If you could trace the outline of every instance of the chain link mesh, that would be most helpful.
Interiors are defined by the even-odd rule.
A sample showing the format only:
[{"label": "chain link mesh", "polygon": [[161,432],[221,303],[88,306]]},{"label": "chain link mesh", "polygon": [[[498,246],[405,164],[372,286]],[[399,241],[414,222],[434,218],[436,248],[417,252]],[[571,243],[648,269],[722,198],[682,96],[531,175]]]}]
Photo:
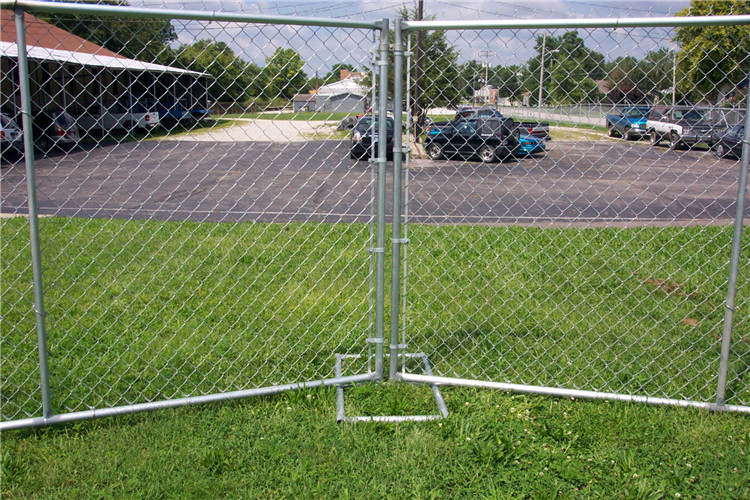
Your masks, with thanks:
[{"label": "chain link mesh", "polygon": [[[333,378],[336,352],[365,355],[346,365],[351,374],[366,372],[372,321],[370,249],[373,231],[373,175],[370,163],[349,159],[349,126],[370,108],[374,94],[372,71],[376,38],[370,29],[360,29],[41,14],[26,16],[36,153],[36,167],[52,401],[55,414]],[[2,169],[2,357],[2,419],[12,419],[41,415],[28,219],[28,201],[23,157],[10,151]],[[3,113],[20,125],[17,61],[8,44],[3,46]],[[2,10],[3,36],[16,33],[12,11]]]},{"label": "chain link mesh", "polygon": [[[740,164],[737,158],[745,115],[750,56],[744,48],[750,41],[750,30],[743,26],[706,28],[471,30],[409,32],[408,93],[415,153],[408,165],[408,249],[406,275],[405,342],[428,355],[436,375],[498,382],[707,402],[715,401]],[[726,402],[746,406],[750,401],[748,326],[739,313],[734,328]],[[746,307],[747,283],[740,279],[737,311]],[[506,130],[488,130],[488,124],[512,118]],[[420,370],[405,363],[405,370]]]},{"label": "chain link mesh", "polygon": [[[359,116],[374,118],[377,37],[373,29],[40,13],[26,17],[51,393],[56,414],[333,378],[336,353],[348,353],[345,376],[371,370],[374,304],[375,171],[371,158],[374,128]],[[404,340],[410,351],[425,351],[435,375],[710,402],[715,399],[738,184],[737,127],[746,115],[747,76],[750,71],[747,26],[736,25],[722,31],[676,28],[462,30],[410,32],[406,95],[391,98],[406,101],[408,158],[405,171]],[[2,9],[3,160],[0,182],[1,376],[0,401],[3,422],[42,415],[29,232],[27,179],[17,131],[21,127],[18,56],[13,13]],[[734,405],[749,405],[747,283],[740,279],[725,401]],[[681,115],[698,112],[704,122],[662,131],[661,124],[684,118],[666,113],[674,103]],[[748,239],[743,237],[740,276],[746,271]],[[643,107],[651,120],[630,120]],[[422,371],[405,356],[405,371]]]}]

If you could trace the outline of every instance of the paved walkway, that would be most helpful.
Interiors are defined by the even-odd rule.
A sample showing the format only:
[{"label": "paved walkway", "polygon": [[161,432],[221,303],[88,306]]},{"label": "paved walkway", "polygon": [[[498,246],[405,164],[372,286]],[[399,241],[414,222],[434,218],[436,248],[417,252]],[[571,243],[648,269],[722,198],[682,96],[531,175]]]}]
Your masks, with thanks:
[{"label": "paved walkway", "polygon": [[304,121],[282,120],[246,119],[236,119],[237,123],[233,126],[208,130],[203,130],[166,138],[163,140],[207,142],[242,142],[246,141],[261,142],[308,142],[311,138],[320,139],[325,139],[327,135],[336,138],[333,134],[339,121]]}]

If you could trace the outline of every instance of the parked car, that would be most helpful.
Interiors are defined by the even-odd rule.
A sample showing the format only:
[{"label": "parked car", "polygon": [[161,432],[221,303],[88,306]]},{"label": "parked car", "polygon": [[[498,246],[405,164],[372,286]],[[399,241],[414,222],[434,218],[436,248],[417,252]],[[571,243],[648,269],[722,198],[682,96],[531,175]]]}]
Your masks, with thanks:
[{"label": "parked car", "polygon": [[527,156],[546,151],[546,145],[544,139],[526,134],[522,131],[519,138],[519,147],[516,153],[516,156]]},{"label": "parked car", "polygon": [[[377,152],[379,137],[379,118],[368,115],[360,118],[352,129],[350,155],[351,159],[359,159],[370,158],[373,146]],[[386,117],[387,139],[387,146],[388,156],[392,155],[394,140],[394,120],[390,117]]]},{"label": "parked car", "polygon": [[149,130],[155,128],[160,120],[157,111],[150,111],[143,103],[135,102],[130,105],[125,105],[115,102],[90,106],[75,120],[78,128],[86,131],[95,130],[105,132],[117,129],[122,129],[129,131],[136,129]]},{"label": "parked car", "polygon": [[647,128],[651,144],[656,145],[665,139],[669,140],[669,148],[678,149],[684,146],[692,146],[699,143],[711,144],[713,127],[706,119],[702,110],[692,107],[663,107],[652,109],[647,118]]},{"label": "parked car", "polygon": [[516,154],[519,148],[520,130],[512,119],[493,118],[474,118],[461,120],[447,125],[440,126],[434,134],[432,128],[438,124],[432,126],[428,129],[425,141],[425,149],[429,157],[434,160],[457,155],[467,158],[478,157],[484,162],[491,162],[504,159]]},{"label": "parked car", "polygon": [[651,110],[649,107],[626,107],[618,115],[606,115],[605,122],[609,138],[619,135],[627,140],[635,140],[640,139],[648,135],[647,124],[647,117]]},{"label": "parked car", "polygon": [[[505,120],[505,116],[498,110],[494,108],[484,107],[479,107],[463,106],[458,108],[455,116],[452,121],[456,122],[463,119],[467,119],[476,117],[481,118],[488,118],[493,117]],[[515,122],[517,126],[523,130],[528,135],[538,137],[545,139],[549,139],[550,126],[548,122]]]},{"label": "parked car", "polygon": [[716,157],[721,158],[729,156],[740,158],[742,154],[742,141],[744,137],[744,124],[739,124],[734,126],[730,127],[716,135],[713,141],[712,148]]},{"label": "parked car", "polygon": [[0,152],[3,158],[10,154],[21,154],[23,147],[23,137],[22,132],[11,116],[4,113],[0,113]]},{"label": "parked car", "polygon": [[61,109],[45,109],[36,113],[32,120],[32,127],[34,142],[34,148],[43,153],[47,153],[55,147],[71,147],[76,145],[80,138],[79,132],[74,119],[68,113]]}]

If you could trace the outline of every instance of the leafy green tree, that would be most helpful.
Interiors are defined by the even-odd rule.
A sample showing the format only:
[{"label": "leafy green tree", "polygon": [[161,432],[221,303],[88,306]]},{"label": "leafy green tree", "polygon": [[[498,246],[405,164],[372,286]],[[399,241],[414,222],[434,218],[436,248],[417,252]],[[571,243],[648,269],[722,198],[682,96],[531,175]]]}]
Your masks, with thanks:
[{"label": "leafy green tree", "polygon": [[[573,88],[577,82],[563,82],[559,79],[567,76],[573,78],[573,74],[592,81],[604,79],[607,75],[604,55],[585,46],[585,42],[576,29],[557,36],[546,36],[546,44],[543,36],[538,36],[535,45],[538,55],[529,60],[527,64],[528,71],[524,84],[525,88],[530,92],[531,103],[535,104],[538,99],[539,79],[543,45],[545,49],[544,60],[545,73],[543,82],[546,94],[555,67],[559,61],[568,61],[567,66],[571,66],[574,61],[580,71],[558,71],[556,87],[560,89]],[[565,102],[574,102],[566,99]],[[590,82],[585,85],[590,86]]]},{"label": "leafy green tree", "polygon": [[[176,32],[169,20],[165,20],[145,18],[123,18],[104,16],[81,15],[77,14],[39,13],[39,18],[69,32],[128,58],[151,62],[169,63],[172,57],[169,44],[177,40]],[[112,5],[123,6],[131,5],[125,0],[101,0],[97,3]],[[80,3],[90,3],[83,0],[74,0]]]},{"label": "leafy green tree", "polygon": [[620,102],[637,103],[644,100],[649,91],[646,86],[647,84],[644,68],[640,61],[632,56],[616,58],[614,66],[608,75],[608,79],[611,85],[611,90],[609,94],[610,99],[615,102]]},{"label": "leafy green tree", "polygon": [[304,62],[299,54],[291,48],[286,48],[278,47],[270,57],[266,58],[266,65],[261,72],[261,78],[266,84],[264,88],[264,97],[271,99],[280,97],[290,99],[305,88],[308,80],[306,73],[303,70]]},{"label": "leafy green tree", "polygon": [[473,97],[473,93],[483,85],[484,81],[484,65],[480,62],[475,60],[471,60],[459,66],[459,80],[456,84],[459,90],[461,97],[468,98]]},{"label": "leafy green tree", "polygon": [[214,77],[208,80],[208,93],[211,100],[223,102],[232,101],[242,101],[251,97],[256,97],[261,94],[263,87],[259,86],[258,77],[261,71],[257,66],[246,62],[234,54],[231,48],[225,42],[214,42],[210,40],[202,40],[192,44],[180,46],[176,51],[177,55],[174,64],[189,70],[207,73]]},{"label": "leafy green tree", "polygon": [[498,66],[490,70],[490,84],[497,88],[499,97],[510,97],[518,99],[522,92],[522,80],[523,74],[521,69],[518,65],[505,66]]},{"label": "leafy green tree", "polygon": [[586,73],[577,60],[570,58],[566,58],[556,64],[550,75],[549,93],[551,100],[559,104],[590,103],[599,101],[602,96],[595,81],[589,76]]},{"label": "leafy green tree", "polygon": [[[737,86],[750,72],[750,25],[726,25],[724,26],[686,26],[677,28],[674,40],[680,45],[681,49],[678,55],[678,67],[684,75],[677,87],[696,100],[706,99],[716,101],[722,93]],[[677,13],[678,16],[743,15],[750,14],[750,0],[692,0],[689,7]]]}]

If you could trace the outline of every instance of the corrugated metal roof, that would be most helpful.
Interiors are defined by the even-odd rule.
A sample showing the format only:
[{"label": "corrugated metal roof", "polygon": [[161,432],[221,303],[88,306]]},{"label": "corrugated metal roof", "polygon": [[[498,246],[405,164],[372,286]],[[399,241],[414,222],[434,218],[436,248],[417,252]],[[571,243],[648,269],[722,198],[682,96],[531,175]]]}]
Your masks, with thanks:
[{"label": "corrugated metal roof", "polygon": [[[43,21],[25,12],[25,18],[27,54],[29,59],[39,61],[49,61],[124,70],[144,71],[201,76],[209,76],[204,73],[195,72],[173,67],[130,59],[122,56]],[[15,19],[11,10],[0,10],[0,55],[12,58],[18,58],[18,49],[16,41]]]},{"label": "corrugated metal roof", "polygon": [[[30,60],[43,61],[50,61],[114,69],[157,72],[177,74],[187,74],[202,77],[202,73],[151,63],[120,57],[115,57],[56,49],[50,49],[42,47],[27,45],[27,56]],[[16,43],[0,42],[0,54],[5,57],[18,58],[18,47]]]}]

